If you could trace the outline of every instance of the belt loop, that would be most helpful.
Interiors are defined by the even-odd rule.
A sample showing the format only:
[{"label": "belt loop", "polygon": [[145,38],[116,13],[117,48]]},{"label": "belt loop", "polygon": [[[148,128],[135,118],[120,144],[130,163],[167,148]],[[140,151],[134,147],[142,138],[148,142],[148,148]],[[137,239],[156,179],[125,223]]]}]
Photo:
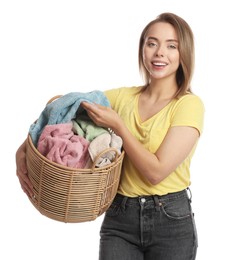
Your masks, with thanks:
[{"label": "belt loop", "polygon": [[155,207],[156,211],[160,211],[160,203],[157,195],[153,195],[153,199],[155,204]]},{"label": "belt loop", "polygon": [[125,209],[126,203],[128,199],[128,197],[124,196],[121,203],[121,207],[124,211]]},{"label": "belt loop", "polygon": [[192,193],[189,187],[187,187],[187,194],[190,202],[192,202]]}]

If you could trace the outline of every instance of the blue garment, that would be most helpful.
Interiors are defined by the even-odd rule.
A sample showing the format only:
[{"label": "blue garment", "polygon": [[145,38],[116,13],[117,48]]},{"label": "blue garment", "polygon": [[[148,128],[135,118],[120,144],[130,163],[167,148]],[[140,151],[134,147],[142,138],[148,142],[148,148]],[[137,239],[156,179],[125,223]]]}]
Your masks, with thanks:
[{"label": "blue garment", "polygon": [[109,107],[110,107],[110,103],[104,93],[100,91],[96,90],[94,91],[85,93],[77,92],[72,92],[62,96],[58,99],[48,104],[47,105],[40,115],[37,121],[30,126],[29,133],[32,139],[34,145],[36,146],[37,143],[43,129],[47,125],[51,125],[56,124],[67,123],[71,121],[72,119],[76,117],[77,113],[81,113],[84,109],[80,107],[81,102],[86,101],[90,103],[94,103]]}]

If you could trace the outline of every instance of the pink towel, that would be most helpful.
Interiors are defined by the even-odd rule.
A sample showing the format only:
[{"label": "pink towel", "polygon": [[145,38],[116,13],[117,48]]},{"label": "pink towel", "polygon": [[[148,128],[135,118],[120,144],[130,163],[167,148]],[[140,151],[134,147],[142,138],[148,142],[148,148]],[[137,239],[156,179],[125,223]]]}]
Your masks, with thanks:
[{"label": "pink towel", "polygon": [[37,149],[38,149],[40,153],[50,160],[59,164],[75,168],[84,168],[89,159],[89,151],[88,153],[89,142],[84,138],[80,136],[74,134],[72,130],[72,122],[68,123],[50,125],[46,125],[43,130],[38,141]]}]

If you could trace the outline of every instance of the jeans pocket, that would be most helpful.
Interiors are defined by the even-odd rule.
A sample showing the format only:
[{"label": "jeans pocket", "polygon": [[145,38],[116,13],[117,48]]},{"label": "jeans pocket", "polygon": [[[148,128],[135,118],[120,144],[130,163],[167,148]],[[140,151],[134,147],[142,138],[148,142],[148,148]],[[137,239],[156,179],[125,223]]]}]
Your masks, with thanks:
[{"label": "jeans pocket", "polygon": [[180,220],[188,218],[192,217],[191,216],[191,206],[188,198],[184,197],[185,198],[176,198],[178,199],[168,201],[160,202],[160,207],[162,210],[162,211],[167,218],[173,220]]}]

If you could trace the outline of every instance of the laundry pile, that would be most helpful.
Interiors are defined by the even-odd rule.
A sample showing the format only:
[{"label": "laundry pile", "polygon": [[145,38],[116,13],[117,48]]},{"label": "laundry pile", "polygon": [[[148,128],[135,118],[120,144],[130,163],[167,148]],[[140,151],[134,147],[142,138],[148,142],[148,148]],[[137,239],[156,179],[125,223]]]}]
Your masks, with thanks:
[{"label": "laundry pile", "polygon": [[[40,115],[37,121],[30,126],[29,133],[34,144],[40,153],[50,160],[59,164],[74,168],[91,168],[92,164],[100,153],[108,148],[115,148],[120,155],[122,147],[122,139],[110,130],[97,126],[88,116],[86,112],[81,106],[81,102],[86,101],[90,103],[96,103],[105,106],[111,106],[105,95],[100,91],[93,91],[88,93],[72,92],[62,96],[47,105]],[[95,162],[97,167],[102,167],[111,163],[114,159],[116,155],[114,151],[109,150],[105,153]]]}]

